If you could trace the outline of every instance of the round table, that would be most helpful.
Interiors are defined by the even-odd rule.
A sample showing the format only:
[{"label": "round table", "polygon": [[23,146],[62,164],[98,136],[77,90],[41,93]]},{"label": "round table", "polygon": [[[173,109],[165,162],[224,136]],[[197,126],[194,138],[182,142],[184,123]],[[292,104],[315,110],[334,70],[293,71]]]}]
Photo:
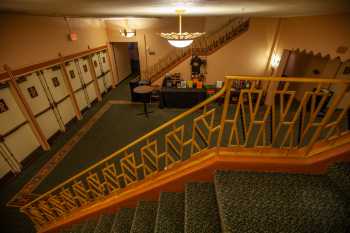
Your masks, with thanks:
[{"label": "round table", "polygon": [[147,103],[149,103],[151,98],[151,94],[153,90],[153,87],[147,85],[143,85],[141,86],[135,87],[133,91],[136,93],[140,94],[142,101],[144,105],[144,112],[137,115],[146,115],[147,118],[148,116],[148,114],[153,112],[148,111],[147,108]]}]

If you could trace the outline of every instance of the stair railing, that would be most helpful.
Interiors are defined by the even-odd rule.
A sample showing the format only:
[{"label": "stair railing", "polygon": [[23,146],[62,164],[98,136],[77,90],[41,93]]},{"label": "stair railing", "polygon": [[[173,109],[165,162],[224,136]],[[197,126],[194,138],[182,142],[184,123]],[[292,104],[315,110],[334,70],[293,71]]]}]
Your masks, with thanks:
[{"label": "stair railing", "polygon": [[228,24],[212,33],[209,35],[205,35],[201,37],[194,40],[192,45],[189,47],[178,49],[180,48],[173,48],[162,58],[156,63],[146,68],[142,73],[142,78],[147,79],[152,81],[160,75],[167,71],[169,67],[179,61],[185,58],[190,56],[194,53],[198,55],[205,56],[219,48],[224,44],[230,41],[239,35],[248,30],[249,24],[249,18],[245,18],[241,17],[230,20]]},{"label": "stair railing", "polygon": [[[339,145],[343,135],[350,134],[344,123],[346,113],[350,106],[350,101],[345,102],[346,106],[339,108],[339,104],[344,101],[345,94],[349,92],[350,81],[334,79],[260,77],[226,76],[224,87],[215,94],[199,104],[172,119],[120,149],[112,154],[53,188],[21,208],[21,212],[25,213],[34,223],[38,230],[45,228],[79,210],[93,205],[104,199],[118,195],[128,187],[152,175],[166,172],[172,166],[194,156],[200,156],[203,151],[213,147],[238,147],[240,156],[273,156],[282,157],[289,156],[302,158],[313,156],[320,151],[319,143],[325,144],[328,148],[335,144]],[[314,88],[306,91],[297,88],[293,89],[291,83],[295,86],[307,84],[312,84]],[[333,95],[321,87],[330,85],[337,90]],[[269,91],[265,92],[261,84],[264,80],[270,83]],[[280,89],[275,88],[280,81],[285,85]],[[297,140],[297,134],[301,134],[301,139]]]}]

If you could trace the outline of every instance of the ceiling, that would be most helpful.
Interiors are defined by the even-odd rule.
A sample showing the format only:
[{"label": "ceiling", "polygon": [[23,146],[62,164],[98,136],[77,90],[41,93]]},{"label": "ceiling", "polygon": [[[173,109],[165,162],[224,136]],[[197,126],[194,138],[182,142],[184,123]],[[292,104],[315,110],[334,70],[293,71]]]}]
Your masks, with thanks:
[{"label": "ceiling", "polygon": [[317,15],[350,12],[350,0],[94,0],[0,0],[0,12],[13,13],[21,13],[34,15],[90,17],[143,17],[165,16],[174,15],[176,8],[186,8],[186,15],[196,15],[200,16],[211,15],[232,15],[245,14],[253,16],[277,16],[282,17],[308,15]]}]

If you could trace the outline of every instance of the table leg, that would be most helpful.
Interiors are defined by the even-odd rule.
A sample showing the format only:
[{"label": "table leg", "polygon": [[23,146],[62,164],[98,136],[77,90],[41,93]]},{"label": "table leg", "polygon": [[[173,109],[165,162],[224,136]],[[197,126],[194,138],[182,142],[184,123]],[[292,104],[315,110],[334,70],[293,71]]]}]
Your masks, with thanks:
[{"label": "table leg", "polygon": [[147,119],[149,116],[148,115],[149,113],[153,113],[153,111],[148,111],[147,106],[147,102],[143,102],[144,107],[143,105],[144,111],[141,113],[136,114],[139,115],[146,115]]},{"label": "table leg", "polygon": [[147,105],[146,101],[145,103],[144,101],[144,112],[147,118],[148,118]]}]

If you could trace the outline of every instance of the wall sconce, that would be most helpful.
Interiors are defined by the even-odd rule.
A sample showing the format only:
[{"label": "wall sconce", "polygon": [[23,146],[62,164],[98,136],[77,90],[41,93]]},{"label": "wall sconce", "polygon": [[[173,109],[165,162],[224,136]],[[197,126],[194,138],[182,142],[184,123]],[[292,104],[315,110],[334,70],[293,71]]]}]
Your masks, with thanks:
[{"label": "wall sconce", "polygon": [[123,37],[130,38],[136,36],[136,30],[134,29],[130,29],[128,23],[128,19],[126,19],[125,24],[125,28],[120,30],[120,32]]},{"label": "wall sconce", "polygon": [[135,36],[136,34],[136,30],[134,29],[123,29],[125,30],[120,30],[120,32],[123,37],[130,38]]},{"label": "wall sconce", "polygon": [[281,59],[280,55],[276,54],[273,54],[271,60],[271,67],[274,69],[278,67]]}]

